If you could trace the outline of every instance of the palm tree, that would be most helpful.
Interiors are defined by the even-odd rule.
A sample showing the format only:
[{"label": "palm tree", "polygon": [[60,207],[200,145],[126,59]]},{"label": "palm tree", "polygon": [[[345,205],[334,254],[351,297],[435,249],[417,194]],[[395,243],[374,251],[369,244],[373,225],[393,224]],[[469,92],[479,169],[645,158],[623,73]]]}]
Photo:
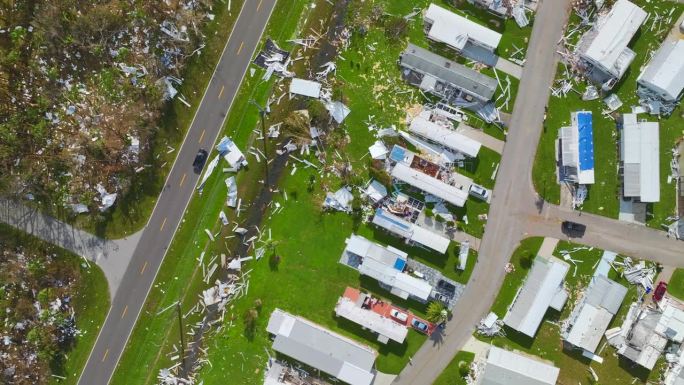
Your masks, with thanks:
[{"label": "palm tree", "polygon": [[441,323],[446,321],[448,315],[448,311],[442,303],[437,301],[433,301],[429,303],[427,310],[426,315],[427,320],[434,323]]}]

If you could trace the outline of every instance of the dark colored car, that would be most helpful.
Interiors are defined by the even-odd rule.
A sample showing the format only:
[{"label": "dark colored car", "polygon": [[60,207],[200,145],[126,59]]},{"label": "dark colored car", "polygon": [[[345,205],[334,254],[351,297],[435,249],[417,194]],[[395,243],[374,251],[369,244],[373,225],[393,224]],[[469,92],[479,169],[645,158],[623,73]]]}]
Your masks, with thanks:
[{"label": "dark colored car", "polygon": [[437,286],[438,288],[450,294],[454,294],[456,290],[456,287],[452,284],[446,281],[442,280],[439,280]]},{"label": "dark colored car", "polygon": [[570,221],[562,221],[562,232],[570,237],[582,237],[586,230],[586,226],[582,224]]},{"label": "dark colored car", "polygon": [[193,167],[194,171],[196,174],[200,174],[206,162],[208,155],[207,151],[204,149],[200,149],[195,157],[194,161],[193,162]]},{"label": "dark colored car", "polygon": [[411,323],[414,328],[426,334],[428,333],[429,328],[427,324],[415,318],[414,318]]},{"label": "dark colored car", "polygon": [[661,281],[657,286],[653,294],[653,300],[657,302],[661,300],[665,294],[667,290],[667,283],[663,281]]}]

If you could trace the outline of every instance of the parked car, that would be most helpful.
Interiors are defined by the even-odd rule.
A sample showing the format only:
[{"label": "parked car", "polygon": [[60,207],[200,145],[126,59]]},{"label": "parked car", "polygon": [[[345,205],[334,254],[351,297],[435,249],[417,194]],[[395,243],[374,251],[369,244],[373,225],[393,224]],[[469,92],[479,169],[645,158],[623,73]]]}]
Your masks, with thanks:
[{"label": "parked car", "polygon": [[424,333],[427,334],[429,329],[428,325],[425,323],[419,320],[414,318],[412,321],[412,326],[419,331]]},{"label": "parked car", "polygon": [[194,159],[193,163],[193,167],[194,171],[196,174],[200,174],[206,162],[208,156],[208,152],[204,149],[201,148],[198,152]]},{"label": "parked car", "polygon": [[450,294],[454,294],[456,290],[456,287],[452,284],[444,280],[439,280],[437,286],[440,289]]},{"label": "parked car", "polygon": [[562,232],[570,237],[582,237],[586,230],[586,226],[582,224],[570,221],[562,221]]},{"label": "parked car", "polygon": [[405,324],[407,322],[408,318],[408,314],[404,312],[400,311],[396,309],[392,309],[390,312],[390,316],[395,319],[395,320]]},{"label": "parked car", "polygon": [[484,201],[487,201],[489,197],[489,190],[488,190],[481,186],[476,184],[472,184],[469,190],[469,194],[474,197],[480,199]]},{"label": "parked car", "polygon": [[663,281],[661,281],[657,286],[653,294],[653,300],[657,302],[661,300],[665,294],[667,290],[667,283]]}]

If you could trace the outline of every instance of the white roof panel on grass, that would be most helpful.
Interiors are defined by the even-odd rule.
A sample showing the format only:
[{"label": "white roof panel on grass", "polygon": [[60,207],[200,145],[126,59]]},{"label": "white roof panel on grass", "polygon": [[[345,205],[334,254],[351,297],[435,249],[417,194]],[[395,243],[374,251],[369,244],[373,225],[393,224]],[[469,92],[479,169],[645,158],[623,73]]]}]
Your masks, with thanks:
[{"label": "white roof panel on grass", "polygon": [[295,94],[316,98],[320,98],[321,87],[321,83],[313,81],[297,78],[293,78],[290,83],[289,92]]},{"label": "white roof panel on grass", "polygon": [[425,20],[432,22],[432,25],[428,33],[428,37],[436,41],[442,42],[459,49],[462,49],[468,39],[493,50],[498,46],[502,36],[501,34],[435,4],[430,4],[424,15]]}]

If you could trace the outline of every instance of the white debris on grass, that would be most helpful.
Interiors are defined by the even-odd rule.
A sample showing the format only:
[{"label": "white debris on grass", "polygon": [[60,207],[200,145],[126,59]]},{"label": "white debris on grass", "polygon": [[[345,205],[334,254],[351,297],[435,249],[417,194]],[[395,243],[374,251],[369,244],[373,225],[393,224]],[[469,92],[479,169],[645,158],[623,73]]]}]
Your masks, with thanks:
[{"label": "white debris on grass", "polygon": [[333,193],[328,192],[324,201],[323,207],[329,209],[346,212],[351,212],[351,203],[354,198],[350,187],[346,186]]},{"label": "white debris on grass", "polygon": [[226,204],[230,207],[235,208],[237,204],[237,187],[236,180],[235,176],[231,176],[224,181],[228,189],[227,194],[227,199]]},{"label": "white debris on grass", "polygon": [[381,160],[385,160],[389,151],[387,147],[385,145],[381,140],[379,140],[369,147],[369,151],[372,159]]},{"label": "white debris on grass", "polygon": [[102,212],[106,211],[109,208],[114,204],[117,198],[117,193],[108,193],[102,184],[98,184],[96,187],[96,191],[100,194],[100,200],[101,204],[99,206],[99,210]]}]

